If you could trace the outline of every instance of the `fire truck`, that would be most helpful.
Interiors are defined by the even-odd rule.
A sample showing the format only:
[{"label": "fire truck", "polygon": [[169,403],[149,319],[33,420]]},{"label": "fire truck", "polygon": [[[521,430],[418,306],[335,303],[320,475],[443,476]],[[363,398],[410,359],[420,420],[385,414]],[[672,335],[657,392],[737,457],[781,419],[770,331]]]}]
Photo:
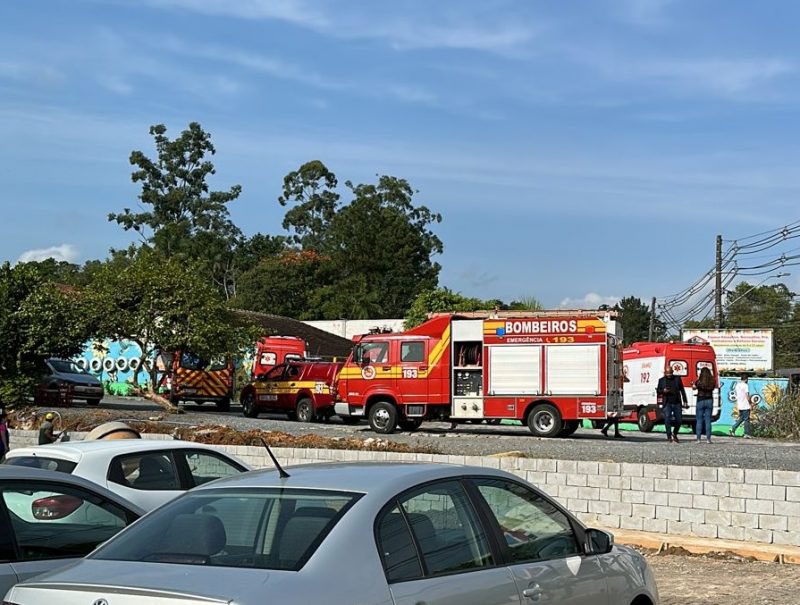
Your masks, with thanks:
[{"label": "fire truck", "polygon": [[343,364],[334,362],[315,362],[299,360],[291,360],[275,366],[269,371],[260,375],[243,388],[240,398],[244,416],[255,418],[262,412],[270,412],[285,413],[290,419],[305,422],[312,422],[316,420],[326,420],[333,415],[334,393],[334,381]]},{"label": "fire truck", "polygon": [[256,345],[256,349],[252,372],[252,378],[257,378],[268,373],[272,369],[285,361],[307,358],[306,343],[302,338],[290,336],[269,336],[260,338]]},{"label": "fire truck", "polygon": [[623,411],[622,376],[622,330],[616,311],[477,312],[457,314],[434,314],[423,324],[405,332],[361,336],[338,376],[335,412],[343,418],[367,418],[373,432],[390,433],[396,429],[415,430],[425,419],[457,422],[514,419],[524,422],[534,435],[542,437],[566,436],[576,431],[583,419],[600,420]]},{"label": "fire truck", "polygon": [[157,360],[157,367],[161,371],[160,388],[169,391],[169,398],[173,405],[188,401],[199,403],[214,402],[220,411],[229,411],[233,392],[234,368],[232,360],[228,358],[213,360],[207,360],[187,351],[161,352]]},{"label": "fire truck", "polygon": [[640,430],[644,432],[651,432],[656,424],[663,422],[663,417],[657,403],[656,387],[667,366],[671,366],[675,375],[680,377],[686,391],[689,408],[683,413],[683,424],[692,426],[696,419],[696,390],[693,386],[702,368],[707,366],[711,371],[717,385],[713,397],[712,420],[716,421],[720,418],[719,377],[714,349],[707,343],[699,340],[682,343],[636,342],[623,350],[624,380],[624,406],[631,420],[637,422]]}]

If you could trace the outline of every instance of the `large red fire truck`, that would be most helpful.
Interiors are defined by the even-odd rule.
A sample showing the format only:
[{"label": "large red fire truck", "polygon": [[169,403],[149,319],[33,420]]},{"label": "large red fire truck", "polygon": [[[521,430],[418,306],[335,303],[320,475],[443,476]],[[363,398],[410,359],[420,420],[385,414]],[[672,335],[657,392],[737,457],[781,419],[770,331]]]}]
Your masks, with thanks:
[{"label": "large red fire truck", "polygon": [[515,419],[525,422],[535,436],[548,437],[569,435],[579,427],[582,419],[599,420],[622,412],[622,330],[615,311],[481,312],[433,315],[426,323],[402,333],[372,334],[360,337],[337,379],[337,401],[334,411],[343,418],[366,417],[375,432],[390,433],[398,426],[406,430],[416,429],[424,419],[446,419],[452,422]]},{"label": "large red fire truck", "polygon": [[[671,366],[675,376],[680,377],[686,392],[689,406],[683,415],[683,424],[693,425],[696,419],[696,390],[693,386],[702,368],[708,366],[718,386],[719,382],[715,351],[707,342],[694,341],[682,343],[635,342],[623,350],[623,358],[625,379],[624,392],[624,406],[632,420],[638,423],[639,429],[644,432],[651,432],[655,424],[663,422],[663,416],[657,404],[656,386],[666,367]],[[713,400],[712,421],[718,420],[721,413],[719,394],[719,388],[714,391]]]}]

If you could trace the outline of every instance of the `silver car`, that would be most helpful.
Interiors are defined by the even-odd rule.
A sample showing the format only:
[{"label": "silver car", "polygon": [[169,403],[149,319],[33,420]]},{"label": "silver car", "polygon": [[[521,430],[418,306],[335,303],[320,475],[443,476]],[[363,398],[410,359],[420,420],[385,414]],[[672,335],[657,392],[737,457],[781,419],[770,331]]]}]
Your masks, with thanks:
[{"label": "silver car", "polygon": [[5,602],[18,605],[83,605],[102,602],[111,605],[198,605],[202,604],[361,605],[510,605],[557,603],[563,605],[657,605],[658,599],[654,578],[644,558],[629,548],[614,545],[610,534],[586,527],[543,493],[510,473],[483,468],[445,465],[356,463],[307,465],[290,469],[291,477],[281,478],[276,471],[256,471],[226,478],[196,488],[148,515],[71,568],[14,587]]}]

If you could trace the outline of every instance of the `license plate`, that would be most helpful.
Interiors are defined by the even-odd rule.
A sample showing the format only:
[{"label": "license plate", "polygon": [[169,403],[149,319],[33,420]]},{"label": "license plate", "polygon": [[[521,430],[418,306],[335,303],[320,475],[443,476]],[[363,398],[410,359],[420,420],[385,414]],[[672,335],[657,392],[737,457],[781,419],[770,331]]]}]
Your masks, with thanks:
[{"label": "license plate", "polygon": [[180,390],[182,391],[181,392],[185,394],[195,394],[197,393],[197,389],[195,388],[184,388]]},{"label": "license plate", "polygon": [[277,399],[277,395],[271,394],[264,394],[266,395],[261,395],[259,396],[259,400],[264,401],[276,401]]}]

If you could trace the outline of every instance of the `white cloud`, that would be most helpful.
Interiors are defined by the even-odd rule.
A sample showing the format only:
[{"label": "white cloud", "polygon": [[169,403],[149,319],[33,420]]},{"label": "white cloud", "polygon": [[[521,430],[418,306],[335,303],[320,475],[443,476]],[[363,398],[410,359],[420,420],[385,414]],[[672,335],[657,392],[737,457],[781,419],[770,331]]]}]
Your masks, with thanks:
[{"label": "white cloud", "polygon": [[145,3],[158,8],[188,10],[211,16],[223,16],[236,18],[258,20],[271,19],[284,21],[307,27],[320,28],[328,25],[328,19],[318,11],[312,9],[307,2],[299,0],[238,0],[234,1],[226,0],[145,0]]},{"label": "white cloud", "polygon": [[620,301],[621,297],[617,296],[605,296],[591,291],[581,298],[564,298],[560,303],[558,307],[566,309],[596,309],[603,304],[612,306]]},{"label": "white cloud", "polygon": [[22,263],[29,262],[42,261],[51,258],[57,261],[62,261],[74,263],[79,259],[79,252],[77,247],[71,244],[62,244],[62,245],[39,249],[33,249],[23,252],[16,262]]}]

